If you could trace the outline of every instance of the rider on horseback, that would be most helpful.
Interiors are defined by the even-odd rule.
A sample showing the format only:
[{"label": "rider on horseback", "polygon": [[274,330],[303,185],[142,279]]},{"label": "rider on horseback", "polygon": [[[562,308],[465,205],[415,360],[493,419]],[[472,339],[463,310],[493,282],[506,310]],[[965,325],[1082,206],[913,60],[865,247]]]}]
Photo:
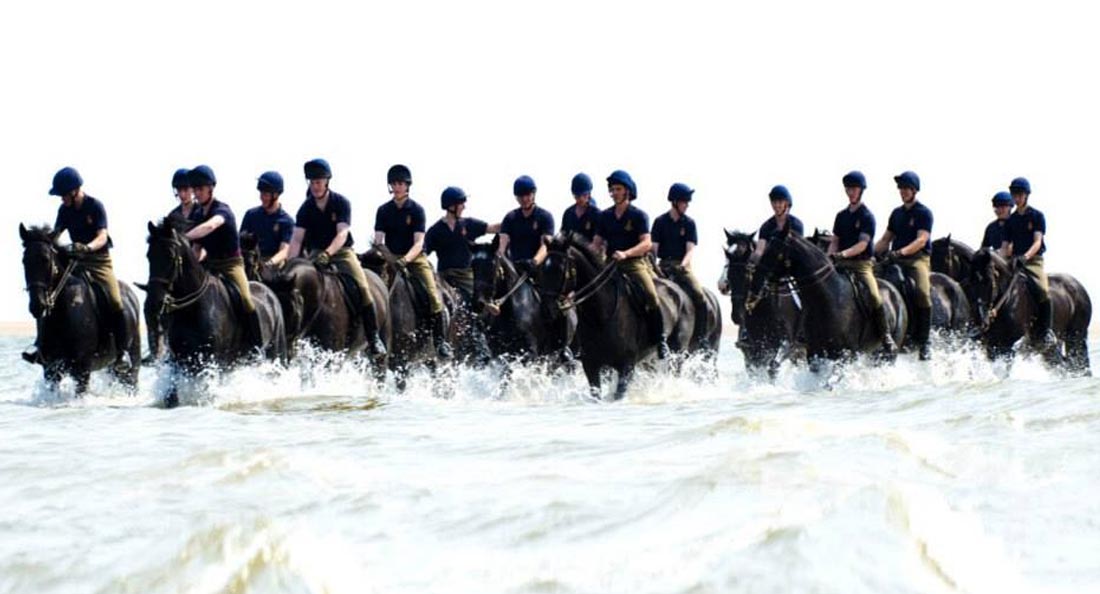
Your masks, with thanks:
[{"label": "rider on horseback", "polygon": [[659,259],[658,267],[667,278],[677,283],[689,296],[694,304],[695,320],[692,338],[692,344],[699,344],[703,336],[706,320],[707,307],[705,297],[701,286],[692,272],[691,266],[695,248],[698,242],[696,223],[686,213],[695,191],[684,183],[675,183],[669,189],[668,200],[671,204],[670,210],[657,217],[652,225],[651,238],[654,252]]},{"label": "rider on horseback", "polygon": [[931,244],[930,238],[933,222],[932,212],[915,198],[920,189],[920,180],[915,172],[906,171],[894,177],[903,204],[892,211],[886,232],[875,245],[875,253],[895,260],[907,277],[913,279],[916,290],[914,297],[916,307],[913,314],[914,338],[919,347],[919,358],[923,361],[931,358],[929,341],[932,305],[931,298],[930,263]]},{"label": "rider on horseback", "polygon": [[790,191],[783,185],[776,185],[769,191],[769,198],[774,214],[762,224],[758,232],[756,248],[749,261],[755,264],[763,254],[768,242],[781,230],[788,226],[792,232],[796,233],[800,236],[804,234],[804,228],[802,223],[796,216],[789,214],[793,203]]},{"label": "rider on horseback", "polygon": [[444,305],[429,262],[423,250],[425,233],[425,212],[419,204],[409,197],[409,189],[412,182],[410,170],[406,166],[398,164],[391,167],[387,174],[387,182],[393,198],[379,207],[376,214],[374,243],[380,244],[384,243],[394,256],[399,267],[407,269],[426,291],[429,301],[433,343],[440,358],[449,359],[453,352],[447,340],[447,330],[445,326]]},{"label": "rider on horseback", "polygon": [[[77,170],[66,166],[55,174],[49,194],[61,197],[62,203],[58,210],[54,228],[55,235],[67,230],[71,241],[69,248],[70,257],[78,259],[79,264],[97,284],[101,286],[108,299],[108,328],[114,339],[116,351],[115,372],[126,372],[132,364],[127,355],[133,337],[128,332],[119,285],[115,275],[109,251],[113,244],[109,236],[106,211],[101,202],[83,191],[83,181]],[[37,347],[32,347],[23,354],[24,359],[33,362],[38,360]]]},{"label": "rider on horseback", "polygon": [[1033,329],[1034,335],[1039,338],[1043,347],[1049,349],[1057,343],[1052,330],[1053,304],[1049,295],[1049,282],[1044,269],[1042,254],[1046,251],[1044,239],[1046,228],[1044,215],[1038,210],[1029,206],[1030,184],[1026,178],[1019,177],[1012,180],[1009,189],[1016,208],[1008,220],[1002,251],[1005,257],[1014,257],[1013,266],[1021,270],[1030,278],[1037,304],[1037,308]]},{"label": "rider on horseback", "polygon": [[289,247],[294,228],[294,221],[280,204],[280,197],[284,190],[284,180],[277,171],[267,171],[260,175],[257,182],[257,189],[260,193],[261,205],[250,209],[244,215],[240,229],[240,233],[249,233],[256,237],[260,254],[267,265],[279,267],[288,259]]},{"label": "rider on horseback", "polygon": [[827,252],[833,259],[837,269],[847,271],[863,283],[871,302],[871,314],[875,329],[881,341],[883,352],[889,357],[897,350],[887,322],[887,310],[881,297],[873,270],[871,245],[875,232],[876,222],[872,213],[862,202],[862,196],[866,189],[866,178],[860,171],[851,171],[842,178],[849,205],[837,213],[832,229],[833,234]]},{"label": "rider on horseback", "polygon": [[1000,251],[1004,244],[1006,233],[1006,227],[1011,214],[1011,210],[1013,202],[1011,193],[1005,191],[999,191],[992,197],[992,204],[996,219],[988,224],[985,230],[980,248],[989,248]]},{"label": "rider on horseback", "polygon": [[452,286],[458,289],[467,301],[473,293],[474,274],[471,265],[471,256],[469,243],[488,233],[497,233],[500,229],[500,224],[490,224],[475,218],[462,217],[468,196],[460,187],[450,186],[443,191],[440,200],[442,209],[446,211],[445,216],[430,227],[425,235],[423,249],[425,254],[436,253],[438,262],[437,269],[440,275]]},{"label": "rider on horseback", "polygon": [[593,245],[597,250],[604,248],[618,264],[619,270],[636,281],[642,288],[645,301],[645,310],[650,338],[656,345],[659,359],[667,358],[669,351],[662,315],[654,282],[654,273],[646,256],[652,248],[648,216],[631,203],[637,198],[636,185],[630,175],[622,170],[615,170],[607,179],[610,194],[614,204],[602,212]]},{"label": "rider on horseback", "polygon": [[[197,204],[188,178],[189,168],[180,168],[175,171],[172,177],[172,186],[175,196],[179,202],[168,214],[168,217],[174,217],[189,220]],[[146,299],[144,311],[149,348],[149,355],[142,360],[142,364],[151,364],[163,356],[165,346],[162,334],[162,324],[157,316],[157,312],[151,311],[152,301]]]},{"label": "rider on horseback", "polygon": [[208,270],[224,277],[236,287],[244,310],[248,340],[253,349],[263,350],[263,338],[259,316],[256,310],[242,261],[235,216],[229,206],[214,197],[216,178],[212,169],[205,165],[199,165],[188,173],[190,185],[195,194],[199,206],[191,213],[190,220],[196,225],[184,234],[186,238],[201,248],[200,259]]},{"label": "rider on horseback", "polygon": [[571,191],[575,201],[574,205],[567,208],[563,213],[561,229],[562,233],[574,232],[584,236],[590,243],[595,235],[600,213],[595,201],[591,195],[593,184],[590,177],[584,173],[577,173],[571,181]]},{"label": "rider on horseback", "polygon": [[512,261],[517,271],[533,276],[535,271],[545,258],[547,251],[544,242],[555,234],[555,223],[551,214],[535,204],[537,188],[533,179],[525,174],[514,180],[513,193],[520,206],[507,214],[502,221],[500,228],[498,254],[508,256]]},{"label": "rider on horseback", "polygon": [[304,249],[318,267],[326,267],[331,263],[340,273],[352,277],[359,288],[361,299],[360,315],[364,325],[368,349],[373,356],[386,354],[386,347],[379,335],[373,300],[365,274],[353,249],[354,241],[350,231],[351,215],[350,201],[342,195],[329,189],[332,172],[327,160],[317,158],[304,163],[304,173],[309,185],[305,199],[298,211],[288,253],[288,258],[298,257]]}]

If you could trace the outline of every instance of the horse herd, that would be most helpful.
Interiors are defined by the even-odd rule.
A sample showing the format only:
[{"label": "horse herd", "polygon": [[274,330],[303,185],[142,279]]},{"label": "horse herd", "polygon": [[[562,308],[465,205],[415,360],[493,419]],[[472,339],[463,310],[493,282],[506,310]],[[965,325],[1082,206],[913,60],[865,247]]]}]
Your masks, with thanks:
[{"label": "horse herd", "polygon": [[[453,360],[440,360],[432,344],[424,290],[385,248],[377,245],[359,256],[368,279],[385,354],[369,356],[354,282],[306,259],[293,259],[277,269],[264,264],[253,237],[241,236],[242,254],[260,321],[262,352],[251,346],[242,324],[240,300],[230,286],[206,270],[183,234],[183,222],[167,219],[148,225],[148,278],[143,311],[132,288],[120,282],[132,342],[127,351],[132,362],[140,360],[139,319],[152,328],[150,351],[164,354],[158,363],[169,367],[172,380],[163,396],[166,407],[179,404],[176,378],[263,358],[285,362],[294,357],[301,343],[363,359],[378,383],[392,372],[397,389],[405,390],[410,372],[421,365],[434,372],[499,361],[524,363],[543,360],[553,368],[572,369],[578,358],[594,398],[601,399],[603,370],[617,372],[613,398],[624,396],[637,366],[654,366],[656,349],[649,339],[640,291],[581,236],[561,234],[547,241],[548,255],[529,279],[488,243],[471,245],[473,282],[451,284],[437,278],[445,303],[445,324],[456,347]],[[756,263],[749,260],[755,245],[754,235],[727,231],[726,266],[722,281],[732,303],[731,317],[741,330],[737,342],[749,370],[775,374],[783,360],[806,361],[816,370],[825,359],[843,361],[878,350],[871,319],[856,283],[837,271],[820,246],[828,237],[780,233]],[[30,309],[37,322],[39,360],[47,383],[55,386],[65,374],[73,376],[78,394],[87,390],[90,371],[109,367],[117,349],[102,319],[104,298],[81,270],[79,256],[62,250],[50,228],[19,226]],[[1014,271],[995,251],[974,251],[949,237],[933,242],[933,327],[948,337],[979,340],[991,357],[1009,357],[1026,338],[1035,306],[1026,275]],[[722,325],[718,296],[707,290],[701,311],[675,282],[657,278],[661,312],[676,371],[684,355],[698,354],[715,372]],[[1042,354],[1049,362],[1078,374],[1090,373],[1086,340],[1092,305],[1082,285],[1066,274],[1049,275],[1058,347]],[[876,269],[895,342],[904,348],[910,314],[910,288],[895,265],[884,261]],[[139,365],[123,370],[109,369],[127,388],[136,389]]]},{"label": "horse herd", "polygon": [[[883,356],[860,284],[837,270],[825,252],[831,236],[818,230],[811,239],[783,231],[769,242],[762,256],[755,262],[750,258],[756,243],[754,234],[726,231],[726,268],[721,281],[731,298],[733,321],[741,328],[737,346],[744,352],[747,367],[774,376],[783,359],[804,360],[815,370],[824,361],[846,361],[858,354]],[[986,248],[976,251],[949,236],[932,241],[931,263],[932,329],[954,344],[975,340],[991,359],[1007,359],[1020,350],[1028,349],[1041,338],[1029,335],[1036,310],[1035,288],[1023,270],[1015,270],[997,251]],[[1092,311],[1090,298],[1082,285],[1069,274],[1050,274],[1049,279],[1054,311],[1053,327],[1058,343],[1052,348],[1037,350],[1048,364],[1078,376],[1090,374],[1087,340]],[[904,349],[911,332],[914,286],[897,264],[888,259],[876,263],[875,271],[894,341]]]}]

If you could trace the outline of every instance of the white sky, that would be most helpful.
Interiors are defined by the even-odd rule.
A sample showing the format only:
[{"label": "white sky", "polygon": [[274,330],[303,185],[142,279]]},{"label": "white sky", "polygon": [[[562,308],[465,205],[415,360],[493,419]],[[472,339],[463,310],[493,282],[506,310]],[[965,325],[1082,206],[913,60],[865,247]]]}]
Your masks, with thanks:
[{"label": "white sky", "polygon": [[82,171],[86,192],[106,202],[118,276],[127,281],[146,279],[145,224],[174,206],[169,180],[174,169],[207,162],[219,176],[217,195],[239,215],[258,202],[254,179],[265,169],[278,169],[289,181],[283,204],[293,215],[305,194],[301,163],[320,155],[334,166],[333,188],[353,200],[353,231],[363,246],[373,225],[374,209],[387,198],[384,172],[393,163],[407,163],[414,173],[413,195],[435,217],[442,187],[459,184],[471,197],[466,214],[495,221],[514,206],[510,182],[523,172],[537,179],[539,203],[558,217],[570,202],[569,179],[581,169],[600,182],[615,167],[630,170],[640,186],[639,206],[654,217],[667,208],[667,186],[681,180],[697,189],[690,214],[699,221],[701,250],[696,273],[711,287],[721,268],[722,227],[754,230],[770,213],[766,193],[780,182],[794,193],[794,211],[809,227],[828,227],[845,201],[839,178],[852,167],[862,169],[870,180],[866,199],[883,229],[890,210],[900,202],[891,177],[907,168],[922,176],[922,200],[935,212],[934,238],[950,233],[975,245],[992,215],[988,199],[1018,174],[1032,180],[1032,204],[1047,214],[1049,232],[1047,270],[1073,272],[1093,291],[1100,291],[1090,238],[1100,217],[1096,193],[1100,99],[1096,61],[1100,48],[1092,6],[1077,2],[599,2],[212,2],[33,2],[0,8],[0,167],[8,204],[0,215],[0,321],[28,321],[16,224],[52,223],[60,200],[46,194],[54,171],[67,164]]}]

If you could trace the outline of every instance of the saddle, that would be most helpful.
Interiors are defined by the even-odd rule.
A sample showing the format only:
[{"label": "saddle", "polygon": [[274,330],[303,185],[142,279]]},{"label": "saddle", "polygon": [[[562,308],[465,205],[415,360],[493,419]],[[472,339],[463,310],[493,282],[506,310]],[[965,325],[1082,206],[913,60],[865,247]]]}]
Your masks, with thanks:
[{"label": "saddle", "polygon": [[243,319],[245,312],[243,301],[240,293],[236,285],[226,275],[219,273],[214,273],[214,276],[221,282],[227,293],[232,310]]},{"label": "saddle", "polygon": [[[871,300],[869,290],[853,271],[844,270],[839,272],[848,280],[852,287],[855,305],[863,317],[869,319],[872,313],[871,309]],[[876,283],[878,281],[876,276]]]}]

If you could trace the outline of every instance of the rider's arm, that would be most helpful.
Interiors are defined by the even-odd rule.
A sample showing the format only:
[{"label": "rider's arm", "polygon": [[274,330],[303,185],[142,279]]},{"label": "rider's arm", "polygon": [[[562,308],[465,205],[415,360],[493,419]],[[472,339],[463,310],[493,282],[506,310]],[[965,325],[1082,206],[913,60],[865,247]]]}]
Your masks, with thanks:
[{"label": "rider's arm", "polygon": [[605,242],[603,238],[597,233],[593,238],[591,245],[596,252],[599,253],[603,251],[605,246]]},{"label": "rider's arm", "polygon": [[1010,258],[1013,254],[1013,245],[1009,240],[1004,240],[999,250],[1000,254],[1005,258]]},{"label": "rider's arm", "polygon": [[193,241],[207,236],[225,223],[225,218],[221,215],[214,215],[204,222],[194,227],[184,234],[186,238]]},{"label": "rider's arm", "polygon": [[1033,242],[1032,244],[1024,255],[1025,260],[1030,261],[1039,251],[1041,249],[1044,235],[1042,231],[1035,231],[1033,234]]},{"label": "rider's arm", "polygon": [[694,242],[688,241],[686,244],[685,254],[681,261],[681,266],[686,269],[690,269],[696,244]]},{"label": "rider's arm", "polygon": [[839,240],[835,233],[831,238],[827,251],[827,255],[831,255],[837,253]]},{"label": "rider's arm", "polygon": [[304,228],[295,226],[287,253],[287,258],[292,258],[300,256],[303,241],[306,230]]},{"label": "rider's arm", "polygon": [[757,239],[756,246],[754,251],[750,257],[750,262],[758,262],[762,256],[765,250],[767,243],[767,241],[763,239]]},{"label": "rider's arm", "polygon": [[413,234],[413,244],[403,258],[406,262],[411,261],[418,257],[422,253],[424,242],[425,233],[421,232],[417,232]]},{"label": "rider's arm", "polygon": [[336,234],[333,240],[325,250],[325,251],[330,257],[338,251],[343,248],[347,240],[350,230],[350,225],[346,223],[337,223]]},{"label": "rider's arm", "polygon": [[99,229],[95,238],[87,244],[89,251],[97,251],[107,244],[109,235],[106,228]]},{"label": "rider's arm", "polygon": [[551,235],[543,235],[538,249],[533,259],[536,265],[541,264],[546,257],[548,252],[547,243],[554,237]]},{"label": "rider's arm", "polygon": [[498,250],[497,252],[499,256],[505,256],[508,246],[510,242],[510,236],[506,233],[501,233],[497,236],[499,237]]},{"label": "rider's arm", "polygon": [[268,259],[268,263],[275,265],[280,265],[288,259],[290,244],[283,241],[280,245],[279,249],[272,257]]},{"label": "rider's arm", "polygon": [[650,234],[646,233],[639,236],[639,243],[629,249],[616,253],[621,253],[623,259],[644,256],[650,249],[652,245]]},{"label": "rider's arm", "polygon": [[496,234],[500,232],[501,228],[501,223],[495,223],[493,224],[488,224],[486,230],[486,234]]},{"label": "rider's arm", "polygon": [[875,254],[881,254],[886,252],[889,248],[890,244],[894,237],[894,233],[890,230],[886,230],[880,240],[874,244],[874,250]]},{"label": "rider's arm", "polygon": [[922,229],[917,232],[917,237],[915,240],[899,249],[898,253],[906,257],[914,255],[920,252],[924,248],[930,237],[930,233],[927,231]]}]

